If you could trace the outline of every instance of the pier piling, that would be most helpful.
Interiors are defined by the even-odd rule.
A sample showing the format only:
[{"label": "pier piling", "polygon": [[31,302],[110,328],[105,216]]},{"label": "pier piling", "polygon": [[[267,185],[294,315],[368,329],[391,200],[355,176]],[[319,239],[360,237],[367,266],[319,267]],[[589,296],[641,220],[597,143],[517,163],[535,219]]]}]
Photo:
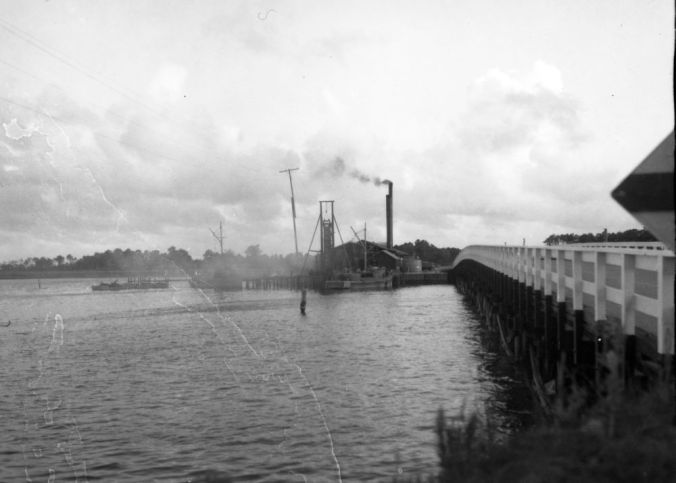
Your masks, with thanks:
[{"label": "pier piling", "polygon": [[[674,254],[661,245],[635,243],[630,247],[607,245],[601,246],[514,247],[502,246],[471,246],[460,252],[448,277],[460,292],[470,297],[490,328],[494,325],[506,353],[518,360],[526,359],[535,380],[550,381],[561,379],[561,371],[577,374],[578,378],[598,384],[605,360],[605,354],[611,347],[622,356],[619,361],[628,383],[651,373],[663,373],[671,368],[665,366],[674,354]],[[608,327],[616,327],[608,333]]]}]

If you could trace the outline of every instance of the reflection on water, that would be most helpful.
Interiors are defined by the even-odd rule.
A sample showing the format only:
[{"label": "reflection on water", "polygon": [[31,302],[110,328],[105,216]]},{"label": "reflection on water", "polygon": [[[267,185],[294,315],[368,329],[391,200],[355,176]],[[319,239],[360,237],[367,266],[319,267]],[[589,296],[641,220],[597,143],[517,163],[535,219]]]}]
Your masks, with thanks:
[{"label": "reflection on water", "polygon": [[383,481],[399,475],[435,474],[437,462],[434,420],[440,406],[450,415],[463,409],[481,411],[506,432],[523,422],[524,396],[514,378],[513,367],[492,353],[478,322],[452,286],[430,286],[387,292],[350,293],[327,296],[308,293],[306,316],[300,316],[298,292],[203,292],[178,284],[168,290],[91,293],[89,280],[42,281],[43,292],[33,288],[34,281],[0,281],[0,308],[13,325],[1,329],[0,361],[5,373],[1,398],[0,428],[5,436],[0,452],[0,481],[50,481],[198,481],[208,475],[228,475],[234,481]]}]

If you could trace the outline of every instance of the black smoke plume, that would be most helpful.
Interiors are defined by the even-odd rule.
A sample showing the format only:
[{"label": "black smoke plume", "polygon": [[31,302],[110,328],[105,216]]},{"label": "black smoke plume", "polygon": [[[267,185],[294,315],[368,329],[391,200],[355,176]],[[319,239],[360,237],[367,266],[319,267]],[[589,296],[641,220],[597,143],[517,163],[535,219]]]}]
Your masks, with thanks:
[{"label": "black smoke plume", "polygon": [[[363,183],[372,183],[377,186],[388,183],[390,182],[378,177],[370,176],[362,172],[355,168],[350,170],[346,175]],[[345,175],[347,170],[346,162],[340,157],[336,157],[328,170],[333,176],[341,176]]]}]

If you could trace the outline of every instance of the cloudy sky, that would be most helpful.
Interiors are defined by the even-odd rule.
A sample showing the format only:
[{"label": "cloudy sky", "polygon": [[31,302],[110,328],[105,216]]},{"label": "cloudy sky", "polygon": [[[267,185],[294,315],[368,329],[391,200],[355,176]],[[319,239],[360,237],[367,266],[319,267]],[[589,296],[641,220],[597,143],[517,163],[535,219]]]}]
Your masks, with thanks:
[{"label": "cloudy sky", "polygon": [[335,200],[335,215],[345,242],[366,223],[370,240],[385,241],[385,186],[376,184],[379,178],[394,181],[394,243],[424,239],[441,247],[481,243],[538,244],[550,233],[615,231],[641,226],[610,198],[610,192],[671,130],[674,124],[672,86],[674,6],[671,0],[472,0],[376,1],[0,0],[0,261],[32,256],[82,255],[114,248],[151,249],[186,248],[195,258],[218,246],[209,230],[223,223],[226,247],[240,253],[255,243],[268,255],[294,252],[289,177],[279,171],[293,167],[299,249],[306,252],[319,214],[319,200]]}]

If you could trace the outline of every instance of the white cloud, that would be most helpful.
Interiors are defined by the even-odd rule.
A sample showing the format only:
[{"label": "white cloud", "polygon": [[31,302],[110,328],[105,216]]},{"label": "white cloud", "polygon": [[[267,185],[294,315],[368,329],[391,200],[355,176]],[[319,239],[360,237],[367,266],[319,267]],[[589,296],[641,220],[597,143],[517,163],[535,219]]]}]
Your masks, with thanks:
[{"label": "white cloud", "polygon": [[[425,238],[442,247],[506,237],[512,233],[533,238],[556,230],[595,229],[597,224],[628,223],[628,218],[608,197],[613,183],[650,148],[664,136],[663,127],[673,125],[671,91],[655,92],[656,80],[668,77],[650,52],[673,52],[673,43],[663,41],[674,32],[667,20],[662,40],[657,26],[639,36],[640,29],[622,6],[570,14],[570,8],[552,4],[547,15],[527,20],[528,7],[495,5],[497,22],[468,5],[436,3],[421,7],[384,3],[276,2],[274,12],[249,2],[207,2],[195,8],[180,2],[181,10],[144,2],[131,16],[127,5],[74,2],[69,13],[51,6],[9,6],[5,17],[83,68],[77,70],[15,38],[0,45],[4,83],[0,106],[0,196],[2,225],[15,231],[11,238],[38,241],[12,244],[19,248],[52,247],[55,234],[68,246],[94,251],[97,243],[151,243],[160,247],[190,245],[198,256],[213,243],[207,227],[226,221],[231,247],[238,251],[258,242],[266,253],[292,251],[288,177],[278,171],[293,167],[300,245],[310,241],[319,199],[333,199],[345,231],[367,222],[374,239],[384,239],[384,189],[373,184],[375,177],[393,179],[395,186],[395,242]],[[640,12],[654,26],[669,15]],[[610,27],[605,16],[623,20],[628,28]],[[344,160],[342,171],[334,173],[336,159]]]},{"label": "white cloud", "polygon": [[167,63],[169,64],[163,64],[151,82],[149,88],[150,96],[158,103],[175,102],[187,96],[185,86],[186,79],[188,74],[186,68],[180,65]]},{"label": "white cloud", "polygon": [[8,138],[15,140],[21,139],[23,137],[27,137],[31,135],[32,129],[29,128],[27,129],[22,128],[18,123],[16,118],[14,118],[8,123],[3,123],[5,134]]},{"label": "white cloud", "polygon": [[554,66],[541,61],[537,61],[534,66],[533,71],[528,80],[533,85],[560,95],[563,91],[563,80],[560,70]]},{"label": "white cloud", "polygon": [[[471,88],[470,102],[449,133],[449,141],[416,156],[409,161],[415,166],[413,187],[403,193],[398,189],[398,199],[405,201],[399,211],[407,218],[429,226],[448,216],[457,221],[445,225],[458,227],[444,230],[445,235],[460,239],[489,241],[489,237],[497,234],[514,242],[508,235],[516,226],[526,226],[529,238],[551,226],[570,226],[574,220],[576,226],[592,227],[599,222],[598,210],[589,210],[590,206],[613,207],[609,195],[610,187],[599,186],[599,180],[607,179],[607,165],[591,165],[584,155],[589,128],[580,120],[578,102],[567,94],[556,67],[537,62],[530,71],[519,75],[493,69],[478,78]],[[412,238],[415,234],[410,233],[403,238]],[[427,176],[434,171],[434,179]],[[570,216],[571,211],[578,214],[574,217]],[[542,240],[548,233],[541,233]]]}]

